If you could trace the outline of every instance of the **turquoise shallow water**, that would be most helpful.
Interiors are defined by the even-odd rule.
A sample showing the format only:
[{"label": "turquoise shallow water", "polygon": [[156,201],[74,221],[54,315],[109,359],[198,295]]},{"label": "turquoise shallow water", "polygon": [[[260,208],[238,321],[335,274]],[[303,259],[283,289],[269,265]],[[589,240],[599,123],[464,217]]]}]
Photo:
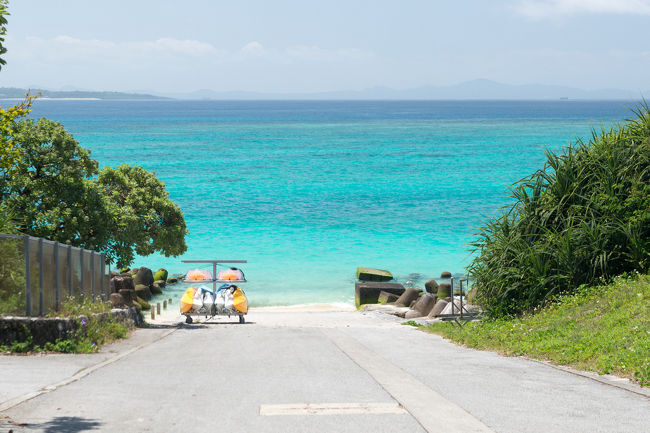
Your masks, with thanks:
[{"label": "turquoise shallow water", "polygon": [[189,249],[182,258],[155,256],[137,259],[136,265],[167,268],[172,273],[186,271],[180,259],[247,259],[250,263],[243,267],[250,282],[244,287],[253,305],[281,305],[320,302],[351,302],[357,265],[390,269],[400,282],[409,279],[420,283],[445,271],[461,272],[471,259],[468,244],[484,218],[494,216],[508,201],[507,186],[542,166],[544,148],[558,150],[576,137],[589,136],[592,127],[608,126],[629,116],[630,102],[530,101],[509,102],[471,101],[346,102],[326,101],[237,101],[45,101],[37,101],[33,114],[61,121],[102,165],[139,164],[152,171],[166,183],[171,198],[183,208],[190,232],[186,239]]}]

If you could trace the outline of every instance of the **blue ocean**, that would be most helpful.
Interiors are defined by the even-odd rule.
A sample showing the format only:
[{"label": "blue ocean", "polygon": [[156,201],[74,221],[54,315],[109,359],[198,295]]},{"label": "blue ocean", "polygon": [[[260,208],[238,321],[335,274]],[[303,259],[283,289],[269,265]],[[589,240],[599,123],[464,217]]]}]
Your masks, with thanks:
[{"label": "blue ocean", "polygon": [[[376,267],[390,270],[398,281],[420,285],[444,271],[461,274],[473,256],[469,245],[484,220],[497,214],[509,201],[508,186],[543,166],[545,149],[558,150],[581,137],[588,139],[593,129],[607,128],[629,117],[635,102],[609,101],[83,101],[38,100],[32,114],[60,121],[103,167],[135,163],[155,172],[183,211],[190,231],[186,239],[189,250],[181,257],[148,256],[139,258],[134,265],[168,269],[172,273],[184,273],[188,268],[181,259],[246,259],[249,263],[241,266],[250,282],[244,287],[253,306],[353,302],[356,266]],[[175,297],[185,289],[180,285],[171,289]]]}]

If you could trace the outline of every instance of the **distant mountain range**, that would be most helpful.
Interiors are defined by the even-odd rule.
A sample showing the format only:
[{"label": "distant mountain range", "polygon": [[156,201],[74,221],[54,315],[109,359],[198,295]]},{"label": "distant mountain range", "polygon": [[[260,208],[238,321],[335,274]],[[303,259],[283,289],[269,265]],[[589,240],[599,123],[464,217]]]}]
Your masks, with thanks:
[{"label": "distant mountain range", "polygon": [[[56,91],[37,89],[31,89],[32,93],[40,92],[44,98],[71,99],[145,100],[172,99],[201,100],[556,100],[560,99],[603,100],[637,100],[650,96],[650,90],[638,91],[615,89],[586,90],[572,87],[533,84],[523,85],[511,85],[484,79],[479,79],[448,86],[429,86],[400,90],[384,87],[374,87],[361,90],[337,91],[310,93],[272,93],[241,91],[232,91],[220,92],[208,89],[185,93],[166,93],[162,92],[138,93],[108,92],[80,90],[64,90]],[[0,98],[23,98],[27,90],[18,88],[0,88]]]},{"label": "distant mountain range", "polygon": [[572,87],[532,84],[526,85],[511,85],[483,79],[478,79],[447,86],[427,86],[403,90],[399,90],[386,87],[374,87],[361,90],[321,92],[317,93],[270,93],[239,91],[221,92],[210,90],[200,90],[189,93],[163,93],[164,96],[177,99],[250,100],[403,100],[546,100],[569,99],[609,99],[636,100],[650,94],[650,90],[646,91],[632,91],[617,89],[586,90]]},{"label": "distant mountain range", "polygon": [[[113,100],[150,100],[169,99],[162,96],[157,96],[149,94],[115,92],[97,91],[67,90],[57,91],[33,88],[28,91],[32,94],[40,93],[42,98],[61,99],[90,99]],[[0,99],[7,99],[24,98],[29,89],[2,87],[0,90]]]}]

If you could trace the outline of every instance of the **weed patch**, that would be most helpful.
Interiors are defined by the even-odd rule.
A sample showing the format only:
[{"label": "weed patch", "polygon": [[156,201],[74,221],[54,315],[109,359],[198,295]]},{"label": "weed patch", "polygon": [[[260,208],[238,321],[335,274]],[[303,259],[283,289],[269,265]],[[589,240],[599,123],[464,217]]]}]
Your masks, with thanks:
[{"label": "weed patch", "polygon": [[59,312],[50,314],[51,317],[63,317],[74,318],[77,323],[77,332],[65,339],[58,339],[52,343],[46,343],[41,346],[33,344],[33,339],[28,330],[26,330],[26,338],[21,342],[16,341],[9,345],[0,345],[0,352],[18,353],[33,352],[91,353],[99,350],[102,345],[127,337],[129,332],[129,327],[119,321],[110,314],[111,304],[103,301],[99,298],[94,299],[82,298],[70,298],[63,302]]}]

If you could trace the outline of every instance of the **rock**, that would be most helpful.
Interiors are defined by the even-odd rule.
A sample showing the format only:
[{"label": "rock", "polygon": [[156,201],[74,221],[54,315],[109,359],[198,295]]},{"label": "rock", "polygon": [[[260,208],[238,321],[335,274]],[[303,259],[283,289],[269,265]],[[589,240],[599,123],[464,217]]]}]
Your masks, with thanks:
[{"label": "rock", "polygon": [[148,268],[144,267],[140,267],[133,279],[135,285],[145,285],[149,287],[153,285],[154,280],[152,271]]},{"label": "rock", "polygon": [[[472,313],[476,313],[480,312],[480,308],[474,305],[468,304],[465,302],[462,303],[463,309],[463,314]],[[459,297],[455,297],[453,303],[454,309],[453,314],[460,314],[461,308],[461,303]],[[452,305],[450,301],[445,307],[441,314],[452,314]]]},{"label": "rock", "polygon": [[119,291],[119,293],[122,297],[125,303],[125,304],[130,305],[135,300],[137,295],[136,295],[134,290],[124,289],[123,289]]},{"label": "rock", "polygon": [[438,288],[437,295],[439,299],[441,298],[450,297],[451,295],[451,285],[448,283],[441,283]]},{"label": "rock", "polygon": [[135,291],[135,285],[132,277],[130,276],[125,276],[123,279],[124,288],[133,291]]},{"label": "rock", "polygon": [[157,280],[159,281],[154,281],[154,283],[150,289],[152,294],[155,295],[161,295],[163,294],[163,290],[162,290],[165,286],[165,282],[161,280]]},{"label": "rock", "polygon": [[109,288],[108,293],[115,293],[119,291],[119,290],[117,287],[116,289],[114,277],[109,279]]},{"label": "rock", "polygon": [[142,284],[137,284],[135,288],[135,293],[137,294],[138,298],[141,298],[146,300],[150,300],[152,296],[152,294],[149,286]]},{"label": "rock", "polygon": [[112,304],[114,308],[122,308],[126,306],[125,300],[124,299],[121,294],[117,293],[111,293],[110,297],[110,301]]},{"label": "rock", "polygon": [[154,281],[159,280],[166,282],[168,277],[168,271],[162,268],[161,268],[153,275]]},{"label": "rock", "polygon": [[356,306],[359,307],[364,304],[374,304],[378,303],[380,291],[383,291],[400,296],[405,290],[403,285],[397,283],[375,282],[357,282],[355,285],[355,298]]},{"label": "rock", "polygon": [[143,299],[139,297],[137,297],[136,301],[139,305],[141,310],[149,310],[151,307],[149,303]]},{"label": "rock", "polygon": [[178,282],[178,279],[176,278],[168,278],[167,281],[168,284],[174,284]]},{"label": "rock", "polygon": [[407,288],[395,302],[395,306],[401,306],[405,307],[410,306],[413,301],[417,300],[419,293],[416,289],[412,288]]},{"label": "rock", "polygon": [[127,267],[125,267],[120,269],[120,274],[129,273],[130,271],[131,270]]},{"label": "rock", "polygon": [[357,278],[361,281],[371,281],[382,282],[389,281],[393,279],[393,275],[389,271],[385,270],[371,268],[359,267],[357,269]]},{"label": "rock", "polygon": [[410,303],[409,308],[410,309],[412,309],[417,302],[417,300],[414,300]]},{"label": "rock", "polygon": [[[453,300],[453,314],[459,314],[460,312],[460,299],[456,296]],[[440,314],[452,314],[452,302],[448,302],[448,303],[445,307]]]},{"label": "rock", "polygon": [[111,278],[109,284],[110,289],[110,293],[118,293],[122,290],[134,290],[133,283],[131,276],[125,275],[119,275]]},{"label": "rock", "polygon": [[164,280],[155,280],[153,284],[155,285],[159,285],[161,288],[165,288],[166,286],[166,281]]},{"label": "rock", "polygon": [[379,292],[378,303],[381,304],[386,304],[394,302],[399,298],[399,296],[393,293],[388,292],[384,291]]},{"label": "rock", "polygon": [[435,294],[438,292],[438,288],[439,286],[437,282],[433,279],[429,280],[430,281],[425,282],[425,288],[428,293]]},{"label": "rock", "polygon": [[120,274],[118,272],[114,271],[110,271],[109,276],[111,278],[116,277],[114,276],[119,276]]},{"label": "rock", "polygon": [[359,309],[362,311],[377,311],[388,314],[394,315],[400,317],[404,317],[405,313],[410,310],[406,307],[397,307],[393,305],[381,304],[365,304]]},{"label": "rock", "polygon": [[451,272],[445,271],[446,272],[442,272],[440,278],[444,279],[448,279],[452,277],[452,276]]},{"label": "rock", "polygon": [[434,318],[438,316],[445,308],[448,304],[447,300],[442,299],[438,299],[438,300],[433,307],[429,313],[427,317],[428,318]]},{"label": "rock", "polygon": [[412,310],[406,313],[405,318],[411,318],[427,316],[430,312],[434,306],[436,302],[436,297],[433,295],[427,293],[420,297],[415,303],[412,308]]}]

